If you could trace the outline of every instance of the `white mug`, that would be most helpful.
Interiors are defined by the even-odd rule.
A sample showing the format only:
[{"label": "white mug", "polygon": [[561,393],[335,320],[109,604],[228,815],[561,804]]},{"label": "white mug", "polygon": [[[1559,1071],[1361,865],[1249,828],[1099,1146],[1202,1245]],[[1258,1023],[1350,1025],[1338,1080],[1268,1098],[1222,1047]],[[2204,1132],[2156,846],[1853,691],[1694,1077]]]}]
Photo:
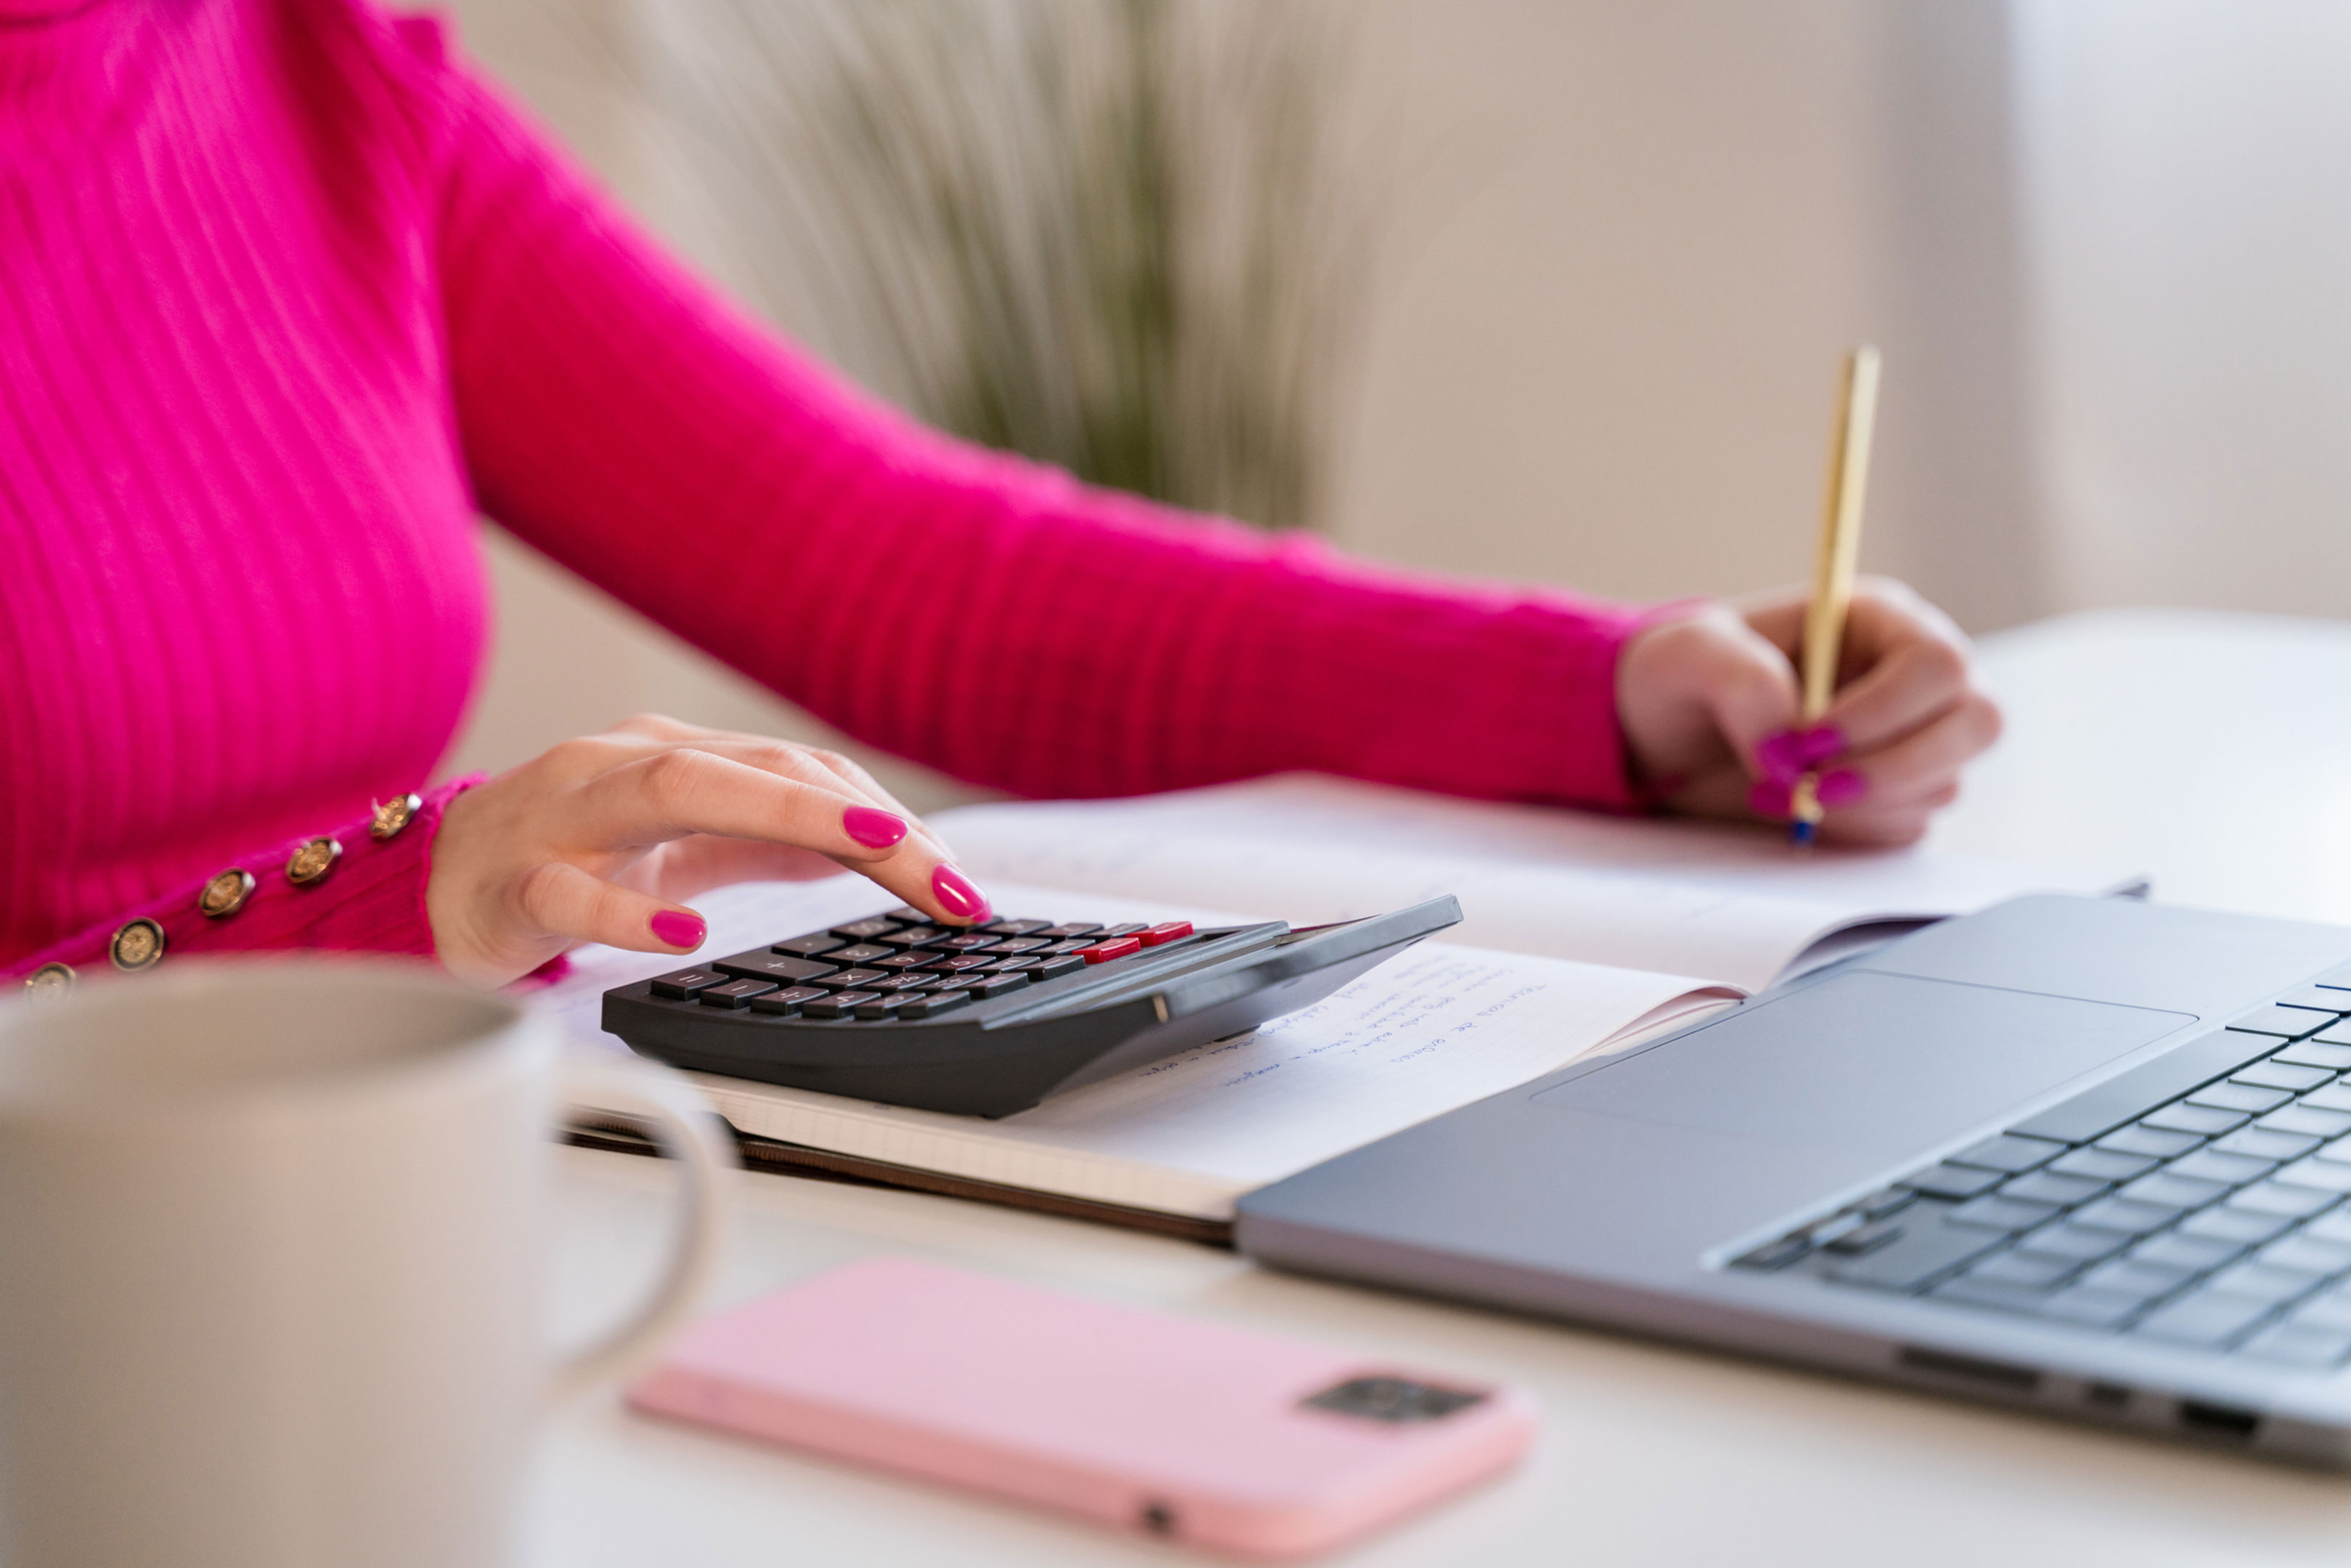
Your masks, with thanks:
[{"label": "white mug", "polygon": [[[0,1562],[17,1568],[484,1568],[509,1560],[517,1489],[535,1418],[550,1397],[627,1370],[690,1309],[716,1258],[731,1154],[691,1086],[658,1070],[565,1064],[552,1028],[514,1000],[472,991],[405,963],[284,959],[214,961],[0,1009]],[[545,1349],[543,1298],[554,1171],[552,1128],[565,1092],[642,1113],[685,1173],[684,1218],[664,1280],[631,1322],[561,1362]]]}]

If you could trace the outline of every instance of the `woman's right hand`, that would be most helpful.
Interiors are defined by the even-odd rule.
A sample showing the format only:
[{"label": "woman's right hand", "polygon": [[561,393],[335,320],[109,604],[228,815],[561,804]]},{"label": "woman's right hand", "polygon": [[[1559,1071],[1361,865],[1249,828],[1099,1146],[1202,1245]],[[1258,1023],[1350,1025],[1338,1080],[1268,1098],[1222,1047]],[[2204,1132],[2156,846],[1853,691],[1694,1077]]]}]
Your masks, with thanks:
[{"label": "woman's right hand", "polygon": [[448,801],[434,843],[425,902],[439,959],[455,976],[486,985],[506,984],[585,941],[645,952],[684,955],[702,945],[706,925],[683,901],[713,887],[745,880],[810,880],[852,869],[946,925],[991,919],[987,899],[954,867],[943,846],[857,764],[835,753],[769,737],[702,728],[656,716],[640,716],[600,735],[573,739]]}]

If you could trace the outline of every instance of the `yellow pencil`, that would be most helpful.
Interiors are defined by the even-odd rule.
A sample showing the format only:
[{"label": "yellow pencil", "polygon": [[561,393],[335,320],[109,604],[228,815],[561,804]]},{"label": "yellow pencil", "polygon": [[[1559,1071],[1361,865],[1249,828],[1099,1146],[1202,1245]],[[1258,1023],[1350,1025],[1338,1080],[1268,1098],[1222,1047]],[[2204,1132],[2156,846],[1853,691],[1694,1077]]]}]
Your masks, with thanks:
[{"label": "yellow pencil", "polygon": [[[1880,356],[1876,347],[1864,343],[1845,358],[1812,594],[1806,610],[1801,654],[1802,716],[1806,727],[1819,723],[1834,699],[1843,635],[1852,594],[1862,526],[1879,381]],[[1822,817],[1815,773],[1806,772],[1792,790],[1791,842],[1807,848],[1814,841]]]}]

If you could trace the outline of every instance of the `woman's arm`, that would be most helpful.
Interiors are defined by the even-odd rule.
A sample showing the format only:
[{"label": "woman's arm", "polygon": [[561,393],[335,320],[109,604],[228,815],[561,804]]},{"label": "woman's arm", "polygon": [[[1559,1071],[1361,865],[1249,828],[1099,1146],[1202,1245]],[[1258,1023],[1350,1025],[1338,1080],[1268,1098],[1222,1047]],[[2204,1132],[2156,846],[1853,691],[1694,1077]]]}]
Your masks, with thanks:
[{"label": "woman's arm", "polygon": [[1119,794],[1305,768],[1481,797],[1625,806],[1632,800],[1615,717],[1613,672],[1633,615],[1558,593],[1474,587],[1373,570],[1297,536],[1271,537],[1081,486],[1056,472],[948,441],[878,405],[744,318],[662,255],[489,91],[453,70],[446,78],[454,119],[440,254],[456,412],[465,456],[486,510],[549,556],[859,738],[976,781],[1027,794]]},{"label": "woman's arm", "polygon": [[[447,805],[480,780],[475,777],[453,781],[420,797],[394,797],[364,819],[319,825],[317,832],[242,854],[204,881],[179,887],[6,966],[8,976],[18,980],[60,964],[80,977],[150,964],[166,955],[299,949],[433,956],[436,947],[424,898],[438,831]],[[130,929],[140,922],[152,923],[162,941]]]}]

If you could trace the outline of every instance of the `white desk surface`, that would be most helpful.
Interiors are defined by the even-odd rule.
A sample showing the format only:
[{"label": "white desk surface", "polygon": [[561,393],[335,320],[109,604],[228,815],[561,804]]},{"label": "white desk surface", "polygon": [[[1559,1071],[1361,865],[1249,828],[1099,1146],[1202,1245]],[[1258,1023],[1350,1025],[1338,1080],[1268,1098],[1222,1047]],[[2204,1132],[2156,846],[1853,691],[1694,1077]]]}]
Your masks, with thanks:
[{"label": "white desk surface", "polygon": [[[1548,1428],[1532,1459],[1515,1474],[1329,1562],[1348,1564],[1903,1564],[1904,1568],[2337,1563],[2351,1556],[2351,1482],[1606,1333],[1281,1276],[1216,1249],[930,1197],[754,1176],[743,1177],[737,1235],[715,1301],[729,1303],[862,1256],[896,1252],[1519,1383],[1540,1399]],[[2154,873],[2158,897],[2261,912],[2351,922],[2351,624],[2139,612],[2066,618],[1991,640],[1983,654],[2011,715],[2008,738],[1938,834],[1942,843],[2020,852],[2121,852]],[[567,1568],[696,1568],[720,1564],[1017,1565],[1205,1562],[1179,1549],[630,1416],[608,1395],[569,1408],[552,1424],[530,1497],[530,1563]],[[585,1322],[630,1291],[664,1228],[668,1172],[654,1161],[569,1150],[562,1280],[567,1319]]]}]

